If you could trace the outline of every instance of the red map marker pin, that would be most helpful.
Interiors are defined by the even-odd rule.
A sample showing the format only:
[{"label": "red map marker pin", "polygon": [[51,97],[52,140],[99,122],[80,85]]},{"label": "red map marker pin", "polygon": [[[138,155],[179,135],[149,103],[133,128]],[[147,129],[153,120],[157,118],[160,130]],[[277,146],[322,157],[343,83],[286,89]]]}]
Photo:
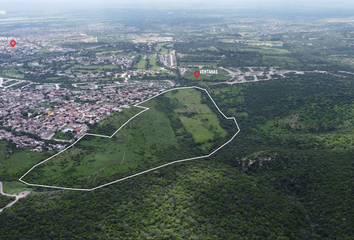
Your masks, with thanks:
[{"label": "red map marker pin", "polygon": [[197,79],[200,75],[200,72],[199,71],[195,71],[194,74]]},{"label": "red map marker pin", "polygon": [[16,42],[15,40],[11,40],[10,43],[10,44],[13,48],[14,46],[15,48]]}]

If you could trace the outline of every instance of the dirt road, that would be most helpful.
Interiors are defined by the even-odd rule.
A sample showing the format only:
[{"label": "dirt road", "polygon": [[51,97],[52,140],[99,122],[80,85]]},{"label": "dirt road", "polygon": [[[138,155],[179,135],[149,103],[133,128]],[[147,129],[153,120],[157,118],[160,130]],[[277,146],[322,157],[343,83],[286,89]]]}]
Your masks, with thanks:
[{"label": "dirt road", "polygon": [[0,183],[0,194],[5,195],[3,196],[14,197],[15,199],[15,200],[4,207],[5,208],[0,209],[0,213],[1,212],[6,208],[10,207],[16,203],[20,198],[23,198],[29,195],[32,192],[26,191],[22,192],[17,195],[15,194],[7,194],[3,192],[3,186],[1,180]]}]

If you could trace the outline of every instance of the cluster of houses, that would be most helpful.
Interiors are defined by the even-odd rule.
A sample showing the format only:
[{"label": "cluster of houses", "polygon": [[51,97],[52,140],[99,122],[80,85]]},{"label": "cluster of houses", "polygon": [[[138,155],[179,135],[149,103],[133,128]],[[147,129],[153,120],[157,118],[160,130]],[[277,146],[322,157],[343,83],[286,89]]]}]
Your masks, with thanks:
[{"label": "cluster of houses", "polygon": [[[4,53],[9,53],[16,56],[17,58],[20,57],[30,56],[39,51],[40,51],[41,48],[35,44],[26,42],[20,40],[19,42],[18,40],[15,48],[11,47],[10,42],[11,41],[0,41],[0,60],[4,60],[2,57],[7,55]],[[17,66],[18,62],[5,62],[0,65],[1,67],[12,66]]]},{"label": "cluster of houses", "polygon": [[[13,132],[21,132],[34,134],[45,140],[56,140],[56,134],[65,129],[71,129],[72,133],[72,139],[66,142],[71,142],[81,137],[88,131],[90,126],[101,121],[106,117],[110,116],[115,112],[122,112],[124,108],[129,108],[129,106],[148,99],[164,90],[149,89],[140,87],[135,89],[123,88],[108,88],[85,91],[74,91],[67,89],[38,89],[26,88],[14,90],[4,90],[0,96],[0,126]],[[42,148],[45,143],[26,136],[19,137],[4,130],[0,132],[0,138],[10,140],[15,143],[17,147],[21,147]],[[49,147],[62,148],[62,145]]]},{"label": "cluster of houses", "polygon": [[[64,71],[61,69],[56,70],[52,68],[51,64],[55,62],[62,62],[70,64],[74,62],[79,66],[100,65],[104,68],[104,65],[117,65],[117,70],[125,70],[131,68],[133,65],[135,56],[122,56],[113,54],[109,56],[97,56],[93,58],[85,57],[60,56],[56,57],[44,59],[38,62],[32,62],[27,65],[32,66],[42,66],[38,69],[18,71],[23,74],[28,74],[38,76],[48,73],[52,75],[61,76],[59,77],[78,78],[86,79],[89,78],[101,78],[106,77],[113,76],[112,72],[101,72],[94,73],[88,70],[87,73],[82,73],[82,71],[72,71],[70,70]],[[24,64],[15,61],[2,63],[0,65],[2,67],[22,66]],[[1,53],[1,47],[0,50]]]},{"label": "cluster of houses", "polygon": [[133,42],[136,43],[144,43],[148,42],[148,43],[165,42],[173,42],[173,37],[149,37],[147,38],[142,38],[134,39]]},{"label": "cluster of houses", "polygon": [[4,139],[12,142],[17,145],[15,146],[18,148],[22,148],[26,147],[31,148],[31,151],[36,152],[41,152],[45,149],[51,151],[49,150],[57,149],[61,150],[65,148],[66,145],[62,144],[47,144],[43,141],[35,139],[25,135],[15,135],[11,132],[1,129],[0,130],[0,140]]}]

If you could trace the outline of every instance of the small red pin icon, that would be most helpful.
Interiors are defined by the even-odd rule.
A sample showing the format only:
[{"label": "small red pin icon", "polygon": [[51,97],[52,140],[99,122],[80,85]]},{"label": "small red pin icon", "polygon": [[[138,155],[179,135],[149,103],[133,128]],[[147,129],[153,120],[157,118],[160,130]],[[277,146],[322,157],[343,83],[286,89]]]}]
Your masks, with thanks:
[{"label": "small red pin icon", "polygon": [[16,42],[15,40],[11,40],[10,43],[10,44],[13,48],[14,46],[15,48]]},{"label": "small red pin icon", "polygon": [[195,71],[194,74],[197,79],[200,75],[200,72],[199,71]]}]

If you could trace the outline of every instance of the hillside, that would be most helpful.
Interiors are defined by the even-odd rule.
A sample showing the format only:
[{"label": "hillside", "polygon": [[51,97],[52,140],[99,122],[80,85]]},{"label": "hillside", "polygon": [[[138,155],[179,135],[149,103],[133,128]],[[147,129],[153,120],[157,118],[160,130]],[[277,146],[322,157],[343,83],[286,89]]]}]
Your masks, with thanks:
[{"label": "hillside", "polygon": [[[50,159],[42,164],[37,166],[22,179],[28,183],[61,187],[80,188],[93,188],[170,162],[208,155],[234,136],[238,129],[233,120],[227,120],[218,112],[208,106],[207,102],[213,104],[205,92],[193,89],[182,89],[170,91],[138,106],[148,107],[148,110],[132,111],[125,115],[133,116],[132,112],[140,114],[133,118],[122,115],[121,119],[126,119],[127,123],[117,120],[123,127],[118,132],[112,131],[111,137],[87,135],[71,147]],[[111,122],[113,118],[109,118],[91,131],[101,134],[114,126],[118,129],[119,124]]]}]

